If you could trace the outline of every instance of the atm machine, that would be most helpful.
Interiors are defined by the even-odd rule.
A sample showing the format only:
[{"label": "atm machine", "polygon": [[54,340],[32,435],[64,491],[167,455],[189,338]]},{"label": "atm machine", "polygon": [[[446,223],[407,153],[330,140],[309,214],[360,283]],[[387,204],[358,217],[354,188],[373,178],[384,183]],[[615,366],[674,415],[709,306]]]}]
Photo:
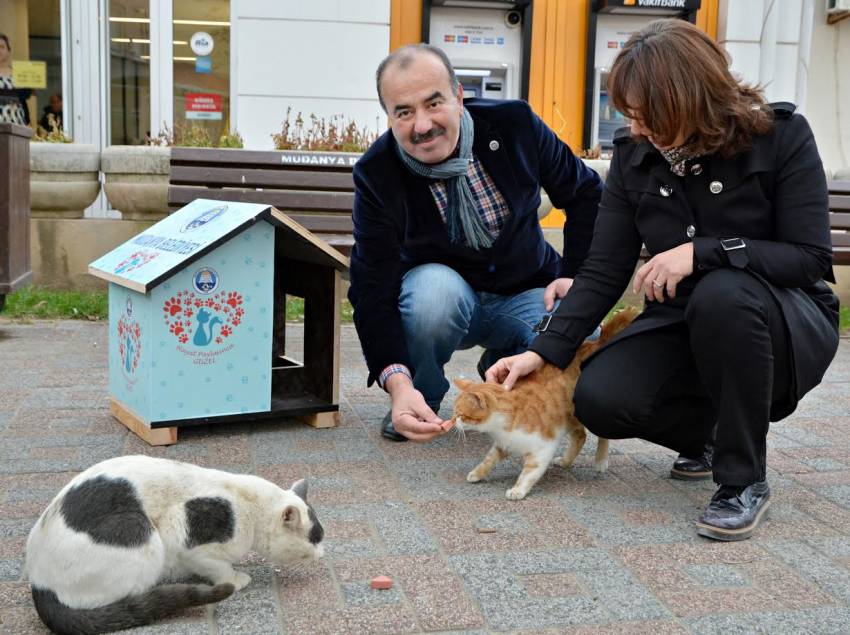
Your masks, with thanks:
[{"label": "atm machine", "polygon": [[501,99],[527,99],[528,93],[532,14],[532,0],[503,1],[497,0],[423,0],[422,40],[443,49],[451,60],[466,97],[481,97]]},{"label": "atm machine", "polygon": [[609,69],[620,50],[631,35],[653,20],[665,17],[677,17],[694,22],[702,0],[590,0],[589,9],[583,138],[583,148],[594,148],[599,146],[604,157],[612,152],[614,132],[629,121],[609,102],[606,88]]}]

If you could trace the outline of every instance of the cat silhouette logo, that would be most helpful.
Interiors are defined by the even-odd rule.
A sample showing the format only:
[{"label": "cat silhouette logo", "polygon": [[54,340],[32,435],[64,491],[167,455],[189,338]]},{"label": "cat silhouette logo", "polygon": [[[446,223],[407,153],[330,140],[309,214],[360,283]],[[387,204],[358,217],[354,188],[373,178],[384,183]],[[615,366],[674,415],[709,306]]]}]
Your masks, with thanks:
[{"label": "cat silhouette logo", "polygon": [[[209,356],[202,361],[196,359],[196,363],[214,363],[216,354],[232,349],[232,336],[245,319],[245,300],[240,292],[221,290],[212,295],[199,295],[189,290],[181,290],[163,303],[163,317],[169,333],[175,337],[180,345],[190,344],[197,349],[210,350]],[[181,352],[193,356],[198,354],[189,349],[180,348]]]},{"label": "cat silhouette logo", "polygon": [[214,220],[223,214],[227,209],[227,205],[220,205],[205,211],[196,217],[181,228],[179,232],[183,233],[188,232],[199,228]]},{"label": "cat silhouette logo", "polygon": [[207,267],[197,270],[193,276],[193,285],[195,290],[200,293],[206,295],[212,293],[217,287],[219,283],[219,277],[216,271],[210,268]]},{"label": "cat silhouette logo", "polygon": [[132,300],[128,297],[125,312],[119,319],[117,325],[118,336],[117,341],[122,373],[130,386],[136,382],[135,372],[138,366],[141,352],[141,326],[132,318],[133,310]]}]

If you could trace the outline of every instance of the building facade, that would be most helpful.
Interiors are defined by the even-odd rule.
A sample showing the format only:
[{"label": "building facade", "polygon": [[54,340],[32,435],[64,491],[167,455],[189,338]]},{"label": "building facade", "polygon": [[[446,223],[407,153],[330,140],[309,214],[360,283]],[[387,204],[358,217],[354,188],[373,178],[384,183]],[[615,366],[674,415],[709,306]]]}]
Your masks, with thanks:
[{"label": "building facade", "polygon": [[660,15],[674,15],[694,22],[725,47],[742,79],[763,85],[770,100],[794,101],[810,118],[827,168],[834,171],[850,164],[850,20],[827,24],[825,0],[327,0],[3,0],[0,4],[0,31],[10,38],[13,60],[32,71],[35,84],[28,105],[34,126],[58,94],[62,96],[62,120],[65,131],[78,141],[104,148],[110,145],[135,145],[182,130],[199,131],[213,139],[237,131],[250,149],[273,149],[272,135],[280,132],[289,112],[291,126],[297,117],[353,122],[376,133],[386,128],[386,119],[375,94],[374,70],[385,54],[403,44],[426,41],[443,47],[454,61],[467,94],[527,99],[535,110],[575,151],[609,143],[611,130],[623,122],[605,101],[605,70],[630,32]]}]

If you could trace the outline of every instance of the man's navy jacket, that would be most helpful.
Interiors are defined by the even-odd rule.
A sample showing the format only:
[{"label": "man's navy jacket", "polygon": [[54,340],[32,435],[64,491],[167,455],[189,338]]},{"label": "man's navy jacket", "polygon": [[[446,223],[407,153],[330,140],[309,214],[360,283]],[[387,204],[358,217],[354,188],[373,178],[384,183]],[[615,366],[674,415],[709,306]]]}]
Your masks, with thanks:
[{"label": "man's navy jacket", "polygon": [[[546,285],[557,277],[573,277],[588,253],[602,188],[598,174],[586,167],[525,102],[469,99],[464,102],[474,121],[474,152],[506,201],[511,212],[492,248],[475,251],[462,244],[452,244],[429,186],[429,180],[415,175],[405,168],[397,155],[397,143],[390,130],[384,133],[354,166],[355,197],[353,215],[355,245],[351,257],[349,298],[354,306],[354,319],[369,370],[369,385],[389,364],[400,363],[411,368],[398,307],[402,275],[413,267],[428,263],[440,263],[455,269],[475,290],[508,295]],[[537,215],[542,185],[556,208],[566,210],[568,220],[564,227],[564,259],[544,239]]]}]

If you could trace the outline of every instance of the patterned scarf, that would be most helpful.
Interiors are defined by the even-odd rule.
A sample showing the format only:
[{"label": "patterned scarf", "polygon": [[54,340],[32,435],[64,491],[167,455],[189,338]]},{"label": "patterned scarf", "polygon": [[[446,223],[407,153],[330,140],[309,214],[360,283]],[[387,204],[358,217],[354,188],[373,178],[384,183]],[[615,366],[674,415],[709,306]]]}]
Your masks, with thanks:
[{"label": "patterned scarf", "polygon": [[698,155],[691,146],[686,143],[680,146],[671,148],[664,150],[659,149],[659,151],[666,161],[670,164],[670,168],[673,173],[684,178],[686,171],[686,161],[697,157]]},{"label": "patterned scarf", "polygon": [[472,158],[472,149],[474,134],[473,119],[464,107],[460,125],[459,155],[438,164],[427,164],[419,161],[407,153],[399,144],[395,144],[402,162],[413,174],[430,179],[445,179],[447,195],[446,224],[450,241],[455,244],[463,242],[475,250],[492,247],[493,240],[477,210],[467,177],[467,171]]}]

